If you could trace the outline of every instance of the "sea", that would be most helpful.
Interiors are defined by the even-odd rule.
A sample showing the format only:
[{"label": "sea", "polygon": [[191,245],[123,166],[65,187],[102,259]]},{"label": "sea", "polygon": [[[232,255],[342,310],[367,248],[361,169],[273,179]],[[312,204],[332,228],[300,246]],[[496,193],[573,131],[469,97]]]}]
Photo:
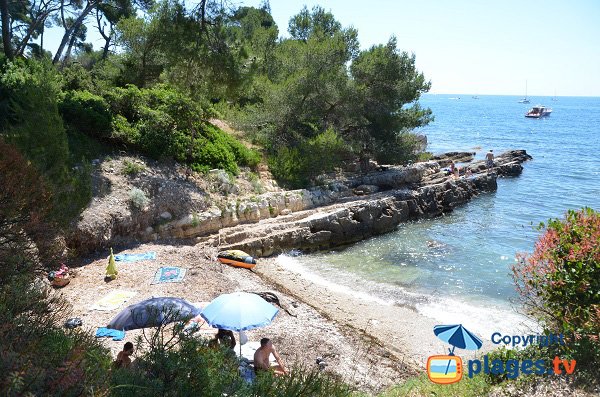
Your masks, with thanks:
[{"label": "sea", "polygon": [[[490,148],[497,154],[513,149],[525,149],[534,159],[525,163],[523,172],[519,177],[499,178],[497,191],[480,195],[465,205],[441,217],[400,224],[396,231],[369,239],[344,248],[311,254],[287,253],[277,257],[280,264],[324,287],[383,304],[406,305],[441,324],[462,324],[470,330],[486,336],[494,333],[536,332],[536,323],[526,317],[511,276],[511,267],[516,263],[516,254],[531,252],[541,232],[537,226],[551,218],[560,218],[570,209],[579,209],[585,206],[600,210],[600,97],[531,97],[531,104],[520,104],[516,96],[500,96],[440,95],[426,94],[418,102],[433,111],[436,120],[416,132],[428,137],[427,150],[435,154],[451,151],[476,151],[476,159],[482,159]],[[539,119],[524,118],[526,111],[538,102],[553,109],[552,115]]]}]

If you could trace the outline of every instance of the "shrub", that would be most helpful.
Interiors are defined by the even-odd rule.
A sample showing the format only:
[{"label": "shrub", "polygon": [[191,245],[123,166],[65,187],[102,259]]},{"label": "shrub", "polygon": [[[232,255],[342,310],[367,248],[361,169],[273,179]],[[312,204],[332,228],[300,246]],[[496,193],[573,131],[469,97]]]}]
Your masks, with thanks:
[{"label": "shrub", "polygon": [[137,339],[138,367],[134,370],[124,369],[113,371],[111,382],[114,396],[209,396],[220,397],[226,395],[275,397],[296,396],[333,397],[350,395],[350,388],[337,379],[315,369],[311,371],[294,367],[288,376],[276,377],[269,373],[259,375],[252,384],[246,383],[239,375],[239,362],[235,353],[226,347],[218,349],[209,346],[209,341],[203,338],[191,337],[182,333],[179,324],[172,327],[164,325],[152,330],[145,330],[142,336]]},{"label": "shrub", "polygon": [[140,172],[145,170],[144,166],[128,160],[123,161],[123,173],[126,175],[132,176],[137,174]]},{"label": "shrub", "polygon": [[[60,88],[60,79],[52,65],[46,63],[28,60],[5,64],[0,75],[0,98],[4,99],[0,104],[0,133],[8,143],[14,144],[20,151],[37,169],[53,194],[54,200],[52,213],[56,218],[66,223],[79,213],[82,207],[86,205],[91,194],[91,186],[86,184],[89,179],[86,175],[70,171],[70,157],[67,137],[57,105]],[[73,199],[74,191],[77,196]]]},{"label": "shrub", "polygon": [[63,89],[67,91],[92,91],[94,87],[92,81],[92,77],[90,73],[79,63],[73,63],[62,69]]},{"label": "shrub", "polygon": [[132,206],[140,210],[144,209],[149,203],[150,201],[147,197],[143,191],[137,188],[133,188],[130,192],[129,196]]},{"label": "shrub", "polygon": [[566,353],[577,359],[578,369],[583,367],[597,374],[600,360],[600,214],[589,208],[585,208],[579,211],[568,211],[564,220],[552,219],[545,225],[540,226],[546,230],[536,243],[534,253],[527,255],[520,255],[518,264],[513,267],[513,277],[526,308],[551,332],[567,334],[569,339],[565,347]]},{"label": "shrub", "polygon": [[156,110],[146,107],[140,107],[140,120],[136,125],[139,135],[138,145],[143,152],[152,157],[158,159],[171,155],[172,148],[175,140],[176,126],[176,121],[168,114],[160,110]]},{"label": "shrub", "polygon": [[34,167],[12,146],[0,140],[0,232],[0,325],[0,389],[8,396],[35,395],[56,395],[73,396],[85,394],[103,382],[103,374],[107,369],[107,353],[89,334],[67,331],[61,328],[58,320],[65,315],[66,305],[57,294],[52,294],[47,286],[38,278],[43,267],[39,260],[48,266],[56,267],[63,247],[56,243],[56,229],[51,219],[51,195],[45,182]]},{"label": "shrub", "polygon": [[323,173],[330,172],[346,158],[350,155],[349,150],[343,141],[333,129],[327,129],[327,130],[306,141],[302,142],[298,147],[288,148],[285,147],[279,150],[269,158],[269,164],[271,171],[276,179],[289,187],[296,188],[306,187],[314,178]]},{"label": "shrub", "polygon": [[103,98],[88,91],[70,91],[65,94],[59,106],[63,119],[67,125],[74,129],[99,138],[105,139],[110,137],[112,117],[107,103]]},{"label": "shrub", "polygon": [[122,88],[115,88],[106,94],[106,99],[113,114],[112,129],[112,138],[137,148],[142,152],[155,158],[171,157],[179,161],[190,165],[195,171],[206,171],[213,168],[224,169],[233,174],[238,173],[238,165],[256,167],[260,161],[260,156],[257,152],[247,148],[235,139],[219,129],[207,123],[203,118],[211,114],[187,96],[172,88],[160,85],[149,89],[139,89],[133,85]]}]

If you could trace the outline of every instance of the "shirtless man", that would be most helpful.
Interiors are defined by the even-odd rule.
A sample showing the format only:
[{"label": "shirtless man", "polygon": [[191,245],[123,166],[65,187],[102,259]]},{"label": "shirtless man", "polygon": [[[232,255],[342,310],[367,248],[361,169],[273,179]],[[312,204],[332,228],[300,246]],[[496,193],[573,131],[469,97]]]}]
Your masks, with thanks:
[{"label": "shirtless man", "polygon": [[[254,363],[255,371],[265,370],[269,370],[273,371],[275,375],[283,375],[288,373],[280,357],[272,343],[269,338],[262,338],[260,342],[261,346],[257,349],[254,355]],[[270,364],[269,359],[271,352],[275,358],[278,365],[271,367]]]},{"label": "shirtless man", "polygon": [[488,173],[490,168],[491,169],[494,165],[494,156],[493,151],[491,148],[490,150],[486,155],[486,165],[488,169]]},{"label": "shirtless man", "polygon": [[131,342],[126,342],[122,351],[118,353],[116,360],[114,363],[115,366],[119,368],[126,368],[130,366],[132,362],[130,356],[133,354],[134,348],[133,344]]}]

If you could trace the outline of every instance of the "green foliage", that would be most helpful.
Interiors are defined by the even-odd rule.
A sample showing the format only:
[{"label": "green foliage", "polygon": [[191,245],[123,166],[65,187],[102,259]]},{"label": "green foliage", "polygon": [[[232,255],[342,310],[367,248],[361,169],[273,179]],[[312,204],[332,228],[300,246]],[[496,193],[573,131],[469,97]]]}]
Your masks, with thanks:
[{"label": "green foliage", "polygon": [[136,175],[141,172],[145,170],[144,166],[128,160],[123,161],[123,172],[125,175],[132,176]]},{"label": "green foliage", "polygon": [[63,89],[67,91],[94,91],[94,85],[92,81],[92,76],[89,71],[84,68],[80,63],[74,63],[66,67],[62,71],[63,85]]},{"label": "green foliage", "polygon": [[382,163],[405,163],[418,159],[421,144],[410,131],[432,121],[431,111],[420,107],[417,102],[421,94],[429,90],[430,85],[416,68],[414,56],[398,50],[396,39],[392,38],[384,45],[379,45],[360,52],[357,31],[352,28],[344,28],[332,15],[319,6],[309,10],[305,7],[299,14],[291,18],[289,28],[291,38],[283,40],[275,46],[268,72],[254,79],[253,94],[259,96],[251,104],[232,112],[237,121],[243,128],[254,132],[256,141],[266,146],[270,164],[275,168],[274,175],[287,186],[303,186],[310,182],[318,171],[330,170],[335,166],[330,163],[311,170],[312,161],[303,165],[295,162],[308,156],[312,138],[329,129],[336,131],[345,149],[344,155],[331,159],[327,156],[321,158],[339,165],[342,159],[359,159],[365,165],[371,157]]},{"label": "green foliage", "polygon": [[198,103],[176,89],[160,85],[145,90],[130,85],[124,88],[114,88],[107,91],[103,97],[86,91],[72,91],[65,94],[60,107],[65,120],[73,133],[84,133],[96,138],[129,147],[157,159],[169,157],[188,164],[197,171],[204,171],[214,168],[224,169],[231,173],[238,173],[238,165],[255,168],[261,160],[260,155],[255,151],[248,149],[234,138],[206,122],[205,118],[211,114],[210,106],[207,111]]},{"label": "green foliage", "polygon": [[49,65],[36,62],[26,62],[24,63],[8,63],[4,68],[0,77],[0,96],[3,100],[2,106],[4,111],[0,114],[0,126],[7,141],[16,145],[36,166],[43,174],[48,175],[51,180],[59,180],[65,178],[68,155],[67,137],[57,107],[57,98],[60,91],[60,83],[58,75]]},{"label": "green foliage", "polygon": [[247,395],[255,396],[274,397],[293,397],[297,396],[332,397],[345,397],[350,395],[351,391],[350,387],[327,373],[323,373],[316,369],[309,370],[301,367],[297,367],[292,369],[288,375],[280,377],[275,376],[270,373],[262,373],[258,374],[256,379]]},{"label": "green foliage", "polygon": [[588,207],[578,211],[568,210],[565,219],[551,219],[544,227],[545,231],[536,244],[534,252],[529,255],[520,255],[518,264],[513,267],[513,276],[519,292],[529,311],[552,333],[561,333],[569,336],[564,352],[577,360],[578,368],[585,369],[597,377],[600,360],[600,214]]},{"label": "green foliage", "polygon": [[112,119],[107,102],[101,96],[95,95],[87,91],[69,91],[64,96],[59,105],[59,109],[66,124],[73,129],[100,138],[107,138],[110,136]]},{"label": "green foliage", "polygon": [[327,129],[326,131],[316,136],[301,143],[298,147],[290,148],[284,147],[280,149],[276,156],[269,157],[269,163],[270,169],[274,176],[285,185],[294,188],[298,188],[303,187],[310,183],[316,176],[325,172],[333,171],[336,166],[349,156],[349,151],[344,142],[336,132],[332,129]]},{"label": "green foliage", "polygon": [[72,166],[67,137],[58,108],[58,99],[61,87],[61,80],[57,72],[48,63],[35,61],[9,63],[4,66],[0,78],[0,109],[0,135],[4,136],[7,142],[13,143],[40,172],[54,194],[54,208],[52,212],[56,218],[66,223],[79,213],[82,207],[86,205],[91,195],[91,187],[89,183],[89,175],[85,173],[87,167],[80,167],[74,171],[70,170]]},{"label": "green foliage", "polygon": [[380,397],[423,397],[427,396],[446,397],[479,397],[487,395],[492,386],[488,383],[483,375],[476,375],[472,378],[465,377],[459,382],[447,385],[442,385],[436,384],[430,381],[425,373],[419,376],[410,378],[400,385],[394,387],[380,395]]},{"label": "green foliage", "polygon": [[56,267],[64,248],[56,240],[57,230],[51,216],[52,205],[51,194],[47,189],[47,185],[35,167],[22,156],[14,146],[7,144],[0,138],[0,232],[0,324],[0,388],[7,396],[38,395],[55,395],[76,396],[101,383],[108,366],[107,353],[90,335],[75,331],[70,333],[58,324],[68,307],[56,294],[50,294],[49,287],[39,280],[41,268],[37,251],[42,253],[44,264]]}]

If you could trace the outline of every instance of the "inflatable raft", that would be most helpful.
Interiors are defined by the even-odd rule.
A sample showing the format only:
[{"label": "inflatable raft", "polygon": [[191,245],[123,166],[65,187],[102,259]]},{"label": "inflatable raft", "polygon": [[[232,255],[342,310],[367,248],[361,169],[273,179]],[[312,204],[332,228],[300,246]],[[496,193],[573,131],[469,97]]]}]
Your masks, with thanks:
[{"label": "inflatable raft", "polygon": [[256,264],[256,260],[251,256],[243,251],[239,250],[226,250],[218,253],[217,258],[221,263],[227,264],[232,266],[245,268],[249,269],[253,268]]}]

